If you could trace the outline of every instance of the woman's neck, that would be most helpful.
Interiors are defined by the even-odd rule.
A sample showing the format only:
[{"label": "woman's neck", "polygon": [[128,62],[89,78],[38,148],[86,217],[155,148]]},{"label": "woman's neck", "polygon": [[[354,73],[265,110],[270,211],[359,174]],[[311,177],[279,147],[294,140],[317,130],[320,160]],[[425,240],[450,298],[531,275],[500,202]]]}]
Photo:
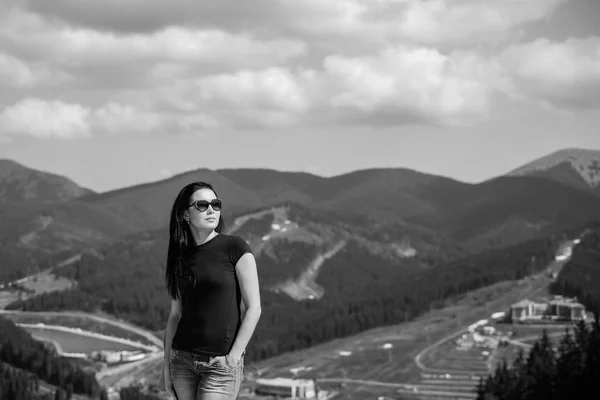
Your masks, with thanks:
[{"label": "woman's neck", "polygon": [[192,228],[191,230],[192,236],[194,239],[196,246],[200,245],[208,241],[218,234],[215,230],[207,231],[209,232],[205,231],[196,230]]}]

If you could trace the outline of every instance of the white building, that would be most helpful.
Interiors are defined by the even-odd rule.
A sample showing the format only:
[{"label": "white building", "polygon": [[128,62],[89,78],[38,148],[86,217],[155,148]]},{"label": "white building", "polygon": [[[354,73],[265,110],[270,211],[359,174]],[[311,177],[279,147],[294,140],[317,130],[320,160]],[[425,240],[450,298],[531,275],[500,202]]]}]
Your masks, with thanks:
[{"label": "white building", "polygon": [[309,380],[285,378],[276,378],[272,379],[256,379],[255,394],[260,395],[275,396],[296,399],[316,399],[316,392],[315,383],[313,380]]},{"label": "white building", "polygon": [[543,303],[539,303],[526,299],[512,305],[511,308],[511,317],[514,322],[531,321],[548,319],[551,320],[560,320],[577,321],[586,318],[585,306],[575,301],[575,299],[566,299],[558,296],[551,300]]}]

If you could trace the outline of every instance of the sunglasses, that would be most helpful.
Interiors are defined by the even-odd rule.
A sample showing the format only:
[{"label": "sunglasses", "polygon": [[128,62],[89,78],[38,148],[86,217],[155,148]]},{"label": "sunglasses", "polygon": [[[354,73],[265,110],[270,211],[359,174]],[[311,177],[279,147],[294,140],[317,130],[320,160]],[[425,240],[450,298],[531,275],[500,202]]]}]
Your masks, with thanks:
[{"label": "sunglasses", "polygon": [[201,212],[203,212],[207,210],[209,206],[210,205],[214,211],[220,211],[222,207],[222,201],[218,199],[215,199],[209,202],[205,200],[198,200],[189,205],[189,207],[193,207],[197,210]]}]

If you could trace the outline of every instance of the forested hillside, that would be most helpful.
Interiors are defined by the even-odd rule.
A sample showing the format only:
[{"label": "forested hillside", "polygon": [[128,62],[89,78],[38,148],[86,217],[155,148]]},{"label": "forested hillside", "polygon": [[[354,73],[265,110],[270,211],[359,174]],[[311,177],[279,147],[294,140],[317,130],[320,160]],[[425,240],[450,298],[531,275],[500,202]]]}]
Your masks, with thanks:
[{"label": "forested hillside", "polygon": [[[362,241],[350,240],[342,250],[323,264],[316,283],[325,288],[325,296],[319,300],[295,301],[286,295],[272,292],[269,288],[279,279],[281,271],[294,275],[316,249],[303,242],[280,243],[275,248],[282,249],[280,253],[271,254],[264,252],[257,257],[263,306],[263,314],[255,335],[248,349],[248,360],[264,359],[281,353],[306,347],[382,325],[398,323],[417,316],[449,297],[501,281],[519,279],[544,268],[554,256],[558,243],[566,238],[563,234],[546,238],[531,240],[514,246],[489,251],[425,269],[410,261],[373,254]],[[15,303],[10,307],[32,310],[66,309],[103,310],[155,331],[164,329],[169,303],[164,287],[163,249],[155,247],[155,242],[139,240],[137,246],[112,246],[98,257],[86,257],[63,271],[80,282],[76,290],[39,296],[24,302]],[[572,238],[579,233],[571,232]]]},{"label": "forested hillside", "polygon": [[568,329],[560,341],[558,348],[554,349],[548,337],[545,333],[526,356],[523,352],[511,365],[503,363],[486,380],[481,382],[478,388],[478,400],[535,400],[539,399],[550,400],[594,400],[598,398],[598,385],[600,381],[600,323],[598,316],[600,301],[600,226],[592,227],[575,248],[571,258],[563,268],[551,289],[556,294],[575,296],[595,314],[593,324],[580,323],[573,329]]},{"label": "forested hillside", "polygon": [[598,384],[600,380],[600,324],[597,318],[591,327],[587,324],[583,323],[578,324],[574,329],[567,329],[559,344],[558,349],[554,347],[545,330],[538,342],[536,342],[526,356],[522,350],[511,366],[504,362],[486,379],[481,381],[477,389],[477,400],[569,400],[573,399],[582,400],[596,400],[598,396]]},{"label": "forested hillside", "polygon": [[5,363],[0,361],[0,399],[13,399],[36,400],[52,400],[54,396],[42,396],[38,395],[39,385],[39,379],[35,374],[15,368]]},{"label": "forested hillside", "polygon": [[0,283],[6,283],[38,272],[52,261],[64,261],[56,258],[56,252],[64,252],[67,258],[91,248],[100,247],[129,236],[160,229],[167,230],[169,211],[175,195],[186,184],[193,181],[207,181],[214,185],[225,206],[222,212],[230,223],[231,217],[259,209],[291,203],[320,212],[321,217],[349,221],[353,226],[375,227],[382,223],[408,224],[424,233],[451,240],[467,251],[478,251],[505,246],[582,224],[592,218],[600,218],[600,197],[546,179],[526,177],[502,177],[475,184],[471,184],[403,168],[377,168],[352,172],[328,178],[308,174],[256,169],[216,170],[199,169],[174,176],[168,179],[43,205],[39,201],[0,213]]},{"label": "forested hillside", "polygon": [[581,242],[575,247],[570,261],[564,267],[551,289],[553,293],[576,297],[589,309],[596,310],[600,310],[600,228],[589,229],[588,233],[583,237]]},{"label": "forested hillside", "polygon": [[59,356],[54,349],[35,339],[26,331],[15,325],[12,321],[0,316],[0,379],[0,399],[42,399],[49,398],[38,395],[40,381],[44,381],[59,388],[56,395],[52,394],[51,399],[68,399],[74,393],[84,394],[93,399],[106,399],[106,394],[97,382],[93,371],[85,371]]}]

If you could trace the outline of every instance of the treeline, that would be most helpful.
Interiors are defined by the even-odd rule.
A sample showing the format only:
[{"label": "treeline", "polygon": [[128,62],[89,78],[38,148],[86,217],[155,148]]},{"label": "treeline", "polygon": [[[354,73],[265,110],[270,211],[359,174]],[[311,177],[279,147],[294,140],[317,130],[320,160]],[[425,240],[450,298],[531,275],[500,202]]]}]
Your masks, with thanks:
[{"label": "treeline", "polygon": [[558,238],[547,238],[528,241],[508,248],[490,251],[426,270],[411,268],[390,260],[373,256],[368,250],[351,241],[346,248],[324,263],[317,282],[325,288],[325,296],[319,301],[295,302],[288,298],[267,292],[261,294],[263,301],[263,313],[256,334],[248,350],[248,357],[252,359],[264,359],[284,352],[296,350],[360,332],[375,327],[403,322],[427,311],[436,303],[466,292],[502,281],[520,279],[542,270],[554,258]]},{"label": "treeline", "polygon": [[598,389],[600,382],[600,323],[596,317],[592,328],[582,321],[571,331],[568,327],[556,350],[544,329],[540,339],[532,347],[526,358],[522,349],[510,367],[506,361],[502,362],[490,376],[480,381],[477,390],[477,400],[569,400],[573,399],[582,400],[594,400],[598,398]]},{"label": "treeline", "polygon": [[594,322],[591,327],[583,321],[577,324],[573,330],[567,329],[556,350],[545,333],[533,346],[527,357],[521,352],[517,358],[510,366],[504,361],[487,379],[481,381],[478,387],[478,400],[529,400],[546,399],[551,400],[594,399],[598,397],[597,389],[600,382],[600,323],[598,317],[600,301],[600,227],[596,226],[588,230],[579,244],[575,247],[572,255],[551,287],[553,293],[577,298],[590,310],[595,314]]},{"label": "treeline", "polygon": [[564,267],[551,287],[552,293],[573,297],[577,297],[580,302],[585,305],[587,309],[596,310],[600,310],[600,228],[596,227],[589,230],[578,245],[574,249],[573,253],[569,261]]},{"label": "treeline", "polygon": [[[370,328],[402,322],[422,314],[450,297],[502,281],[520,279],[540,271],[554,258],[558,243],[565,239],[565,235],[556,235],[545,238],[534,239],[509,247],[489,251],[444,264],[424,269],[414,259],[392,259],[377,255],[359,241],[350,240],[346,247],[322,265],[317,283],[325,288],[325,296],[320,300],[294,301],[286,295],[271,292],[272,285],[287,277],[295,277],[319,251],[316,247],[302,242],[286,241],[277,242],[270,251],[263,251],[257,260],[260,281],[263,313],[255,335],[247,350],[247,360],[252,361],[266,358],[360,332]],[[169,302],[164,285],[164,265],[165,243],[148,236],[133,243],[124,241],[100,251],[97,256],[88,255],[60,272],[80,282],[76,289],[65,292],[47,294],[22,302],[13,303],[10,308],[22,308],[27,310],[78,309],[89,311],[100,309],[152,330],[162,331],[169,312]]]},{"label": "treeline", "polygon": [[[6,309],[20,309],[28,311],[41,311],[74,309],[90,312],[101,310],[151,330],[159,331],[163,329],[169,310],[168,306],[169,302],[164,283],[164,257],[166,244],[158,240],[153,241],[149,235],[144,242],[144,237],[133,245],[123,241],[102,250],[96,255],[86,254],[77,262],[57,270],[56,274],[78,282],[77,286],[69,290],[45,293],[23,301],[19,300],[8,305]],[[318,250],[316,246],[302,242],[295,242],[284,239],[276,239],[273,246],[259,256],[257,262],[263,291],[268,292],[271,286],[289,278],[297,277],[317,255]]]},{"label": "treeline", "polygon": [[[21,399],[30,396],[29,392],[35,394],[41,380],[60,388],[51,398],[55,399],[69,399],[73,393],[83,394],[99,400],[107,396],[95,378],[94,371],[85,371],[59,356],[54,349],[35,339],[26,331],[16,325],[10,320],[0,316],[0,362],[4,363],[0,386],[3,391],[9,392],[19,391],[24,397],[0,397],[8,399],[12,398]],[[11,376],[15,379],[12,383]]]},{"label": "treeline", "polygon": [[247,219],[245,223],[236,230],[235,234],[243,237],[256,236],[261,237],[265,235],[271,231],[271,226],[273,222],[274,217],[272,212],[266,212],[263,216],[259,217],[251,218]]},{"label": "treeline", "polygon": [[168,315],[168,299],[164,282],[164,264],[167,246],[165,234],[158,236],[155,231],[135,236],[135,241],[124,239],[90,253],[83,254],[79,261],[55,270],[55,274],[77,281],[77,286],[65,291],[45,293],[24,301],[17,301],[7,306],[8,309],[20,309],[32,311],[75,309],[90,312],[101,310],[152,330],[164,329],[164,323]]},{"label": "treeline", "polygon": [[33,257],[29,254],[25,254],[25,258],[23,253],[29,253],[25,250],[23,250],[15,244],[14,246],[3,245],[0,242],[0,267],[0,284],[7,283],[21,278],[37,271],[31,262],[22,260]]},{"label": "treeline", "polygon": [[52,400],[53,398],[48,394],[39,394],[39,378],[34,374],[12,367],[9,365],[0,361],[0,399],[44,400]]}]

